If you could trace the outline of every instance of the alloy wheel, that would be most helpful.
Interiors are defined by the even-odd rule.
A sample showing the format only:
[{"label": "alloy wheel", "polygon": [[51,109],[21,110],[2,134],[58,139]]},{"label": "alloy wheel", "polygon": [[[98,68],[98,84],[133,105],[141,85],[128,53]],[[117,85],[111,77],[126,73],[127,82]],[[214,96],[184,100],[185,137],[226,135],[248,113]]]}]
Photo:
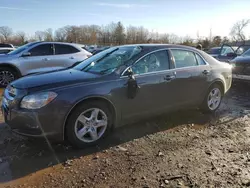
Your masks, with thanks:
[{"label": "alloy wheel", "polygon": [[213,111],[217,109],[219,107],[221,100],[222,97],[221,92],[219,88],[213,88],[210,92],[208,96],[207,103],[209,109]]},{"label": "alloy wheel", "polygon": [[75,131],[75,133],[78,139],[86,143],[89,143],[94,142],[101,138],[104,134],[107,128],[108,122],[107,116],[104,111],[98,108],[93,108],[85,110],[83,113],[80,114],[76,120],[74,129]]},{"label": "alloy wheel", "polygon": [[3,71],[0,71],[0,83],[2,86],[6,86],[11,82],[16,79],[15,78],[15,77],[13,73],[9,71],[5,70],[1,70]]}]

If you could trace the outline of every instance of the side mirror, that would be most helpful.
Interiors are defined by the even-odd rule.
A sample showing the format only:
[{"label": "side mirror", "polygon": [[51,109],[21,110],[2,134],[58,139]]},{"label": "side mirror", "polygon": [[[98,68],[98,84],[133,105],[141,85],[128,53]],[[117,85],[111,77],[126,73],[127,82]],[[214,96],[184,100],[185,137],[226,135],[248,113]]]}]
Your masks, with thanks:
[{"label": "side mirror", "polygon": [[227,53],[226,56],[228,57],[232,57],[233,58],[237,57],[237,54],[232,52],[231,53]]},{"label": "side mirror", "polygon": [[29,52],[25,52],[20,56],[23,57],[31,56],[31,53]]},{"label": "side mirror", "polygon": [[132,67],[128,68],[127,73],[128,76],[131,80],[133,77],[133,73],[134,75],[132,68],[130,68]]},{"label": "side mirror", "polygon": [[140,87],[139,87],[135,78],[133,74],[133,72],[131,68],[129,68],[127,72],[127,74],[129,78],[127,84],[128,88],[127,86],[127,95],[129,99],[131,99],[135,98],[136,94],[137,94],[138,90]]}]

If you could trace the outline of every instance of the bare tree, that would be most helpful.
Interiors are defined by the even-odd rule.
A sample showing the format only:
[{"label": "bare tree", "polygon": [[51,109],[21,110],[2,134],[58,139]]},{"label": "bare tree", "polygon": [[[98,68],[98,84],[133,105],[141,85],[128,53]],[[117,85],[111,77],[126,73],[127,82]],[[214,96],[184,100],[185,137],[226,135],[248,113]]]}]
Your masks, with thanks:
[{"label": "bare tree", "polygon": [[222,40],[222,43],[225,44],[226,42],[226,44],[230,42],[229,38],[225,36],[224,36]]},{"label": "bare tree", "polygon": [[170,34],[169,37],[169,43],[174,44],[176,44],[180,42],[180,38],[175,34]]},{"label": "bare tree", "polygon": [[137,43],[136,42],[137,28],[133,26],[130,26],[126,28],[126,43],[131,44]]},{"label": "bare tree", "polygon": [[148,39],[149,33],[148,29],[147,29],[142,26],[141,26],[137,28],[137,32],[136,43],[147,43]]},{"label": "bare tree", "polygon": [[45,35],[44,31],[36,31],[35,34],[35,38],[40,41],[44,41]]},{"label": "bare tree", "polygon": [[159,39],[161,42],[162,43],[166,43],[164,44],[170,43],[169,39],[169,35],[167,34],[161,34]]},{"label": "bare tree", "polygon": [[214,37],[212,43],[213,41],[213,45],[218,46],[220,46],[222,42],[221,36],[216,36]]},{"label": "bare tree", "polygon": [[54,37],[55,41],[63,42],[66,41],[67,37],[67,32],[65,28],[65,27],[61,28],[60,28],[55,31],[55,36]]},{"label": "bare tree", "polygon": [[193,44],[193,40],[190,36],[186,36],[185,38],[184,36],[182,43],[181,44],[189,46],[192,46]]},{"label": "bare tree", "polygon": [[119,45],[124,44],[125,40],[125,29],[121,22],[118,22],[114,32],[114,36],[116,44],[117,44]]},{"label": "bare tree", "polygon": [[18,31],[16,34],[19,39],[22,45],[23,43],[24,45],[26,38],[26,36],[25,32],[22,31]]},{"label": "bare tree", "polygon": [[4,39],[5,42],[7,42],[12,34],[13,34],[13,32],[11,28],[7,26],[3,26],[1,27],[0,28],[0,34]]},{"label": "bare tree", "polygon": [[246,38],[244,33],[244,29],[249,25],[250,21],[250,19],[245,19],[241,20],[235,23],[232,28],[230,32],[231,37],[232,35],[233,40],[238,41],[245,41]]},{"label": "bare tree", "polygon": [[44,31],[44,40],[47,41],[53,41],[53,32],[51,28],[50,28]]},{"label": "bare tree", "polygon": [[[210,47],[211,43],[210,38],[206,38],[201,41],[202,48],[207,49]],[[212,36],[212,35],[211,34],[211,36]]]}]

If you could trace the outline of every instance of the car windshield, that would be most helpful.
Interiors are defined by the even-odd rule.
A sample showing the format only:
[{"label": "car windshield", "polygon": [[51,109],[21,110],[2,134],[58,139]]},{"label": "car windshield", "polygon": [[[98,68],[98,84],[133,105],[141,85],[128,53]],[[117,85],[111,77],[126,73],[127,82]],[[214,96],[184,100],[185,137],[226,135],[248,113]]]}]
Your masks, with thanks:
[{"label": "car windshield", "polygon": [[22,52],[28,48],[32,46],[38,42],[32,42],[34,43],[29,43],[19,47],[15,50],[7,54],[11,55],[15,55],[18,54]]},{"label": "car windshield", "polygon": [[99,74],[106,74],[110,73],[130,59],[136,55],[141,52],[141,48],[136,46],[126,46],[122,47],[114,47],[101,52],[87,59],[73,68],[87,72],[89,72]]}]

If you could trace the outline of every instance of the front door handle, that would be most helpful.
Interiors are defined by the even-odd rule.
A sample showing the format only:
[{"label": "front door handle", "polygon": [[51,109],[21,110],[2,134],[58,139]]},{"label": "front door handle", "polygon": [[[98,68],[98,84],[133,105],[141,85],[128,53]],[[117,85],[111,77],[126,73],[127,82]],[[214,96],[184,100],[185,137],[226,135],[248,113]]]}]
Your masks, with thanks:
[{"label": "front door handle", "polygon": [[74,59],[74,57],[70,57],[70,59]]},{"label": "front door handle", "polygon": [[176,78],[176,76],[174,75],[166,75],[164,78],[165,81],[170,81]]},{"label": "front door handle", "polygon": [[210,71],[206,70],[205,69],[202,73],[206,75],[209,74]]},{"label": "front door handle", "polygon": [[51,59],[47,58],[44,58],[43,61],[49,61]]}]

